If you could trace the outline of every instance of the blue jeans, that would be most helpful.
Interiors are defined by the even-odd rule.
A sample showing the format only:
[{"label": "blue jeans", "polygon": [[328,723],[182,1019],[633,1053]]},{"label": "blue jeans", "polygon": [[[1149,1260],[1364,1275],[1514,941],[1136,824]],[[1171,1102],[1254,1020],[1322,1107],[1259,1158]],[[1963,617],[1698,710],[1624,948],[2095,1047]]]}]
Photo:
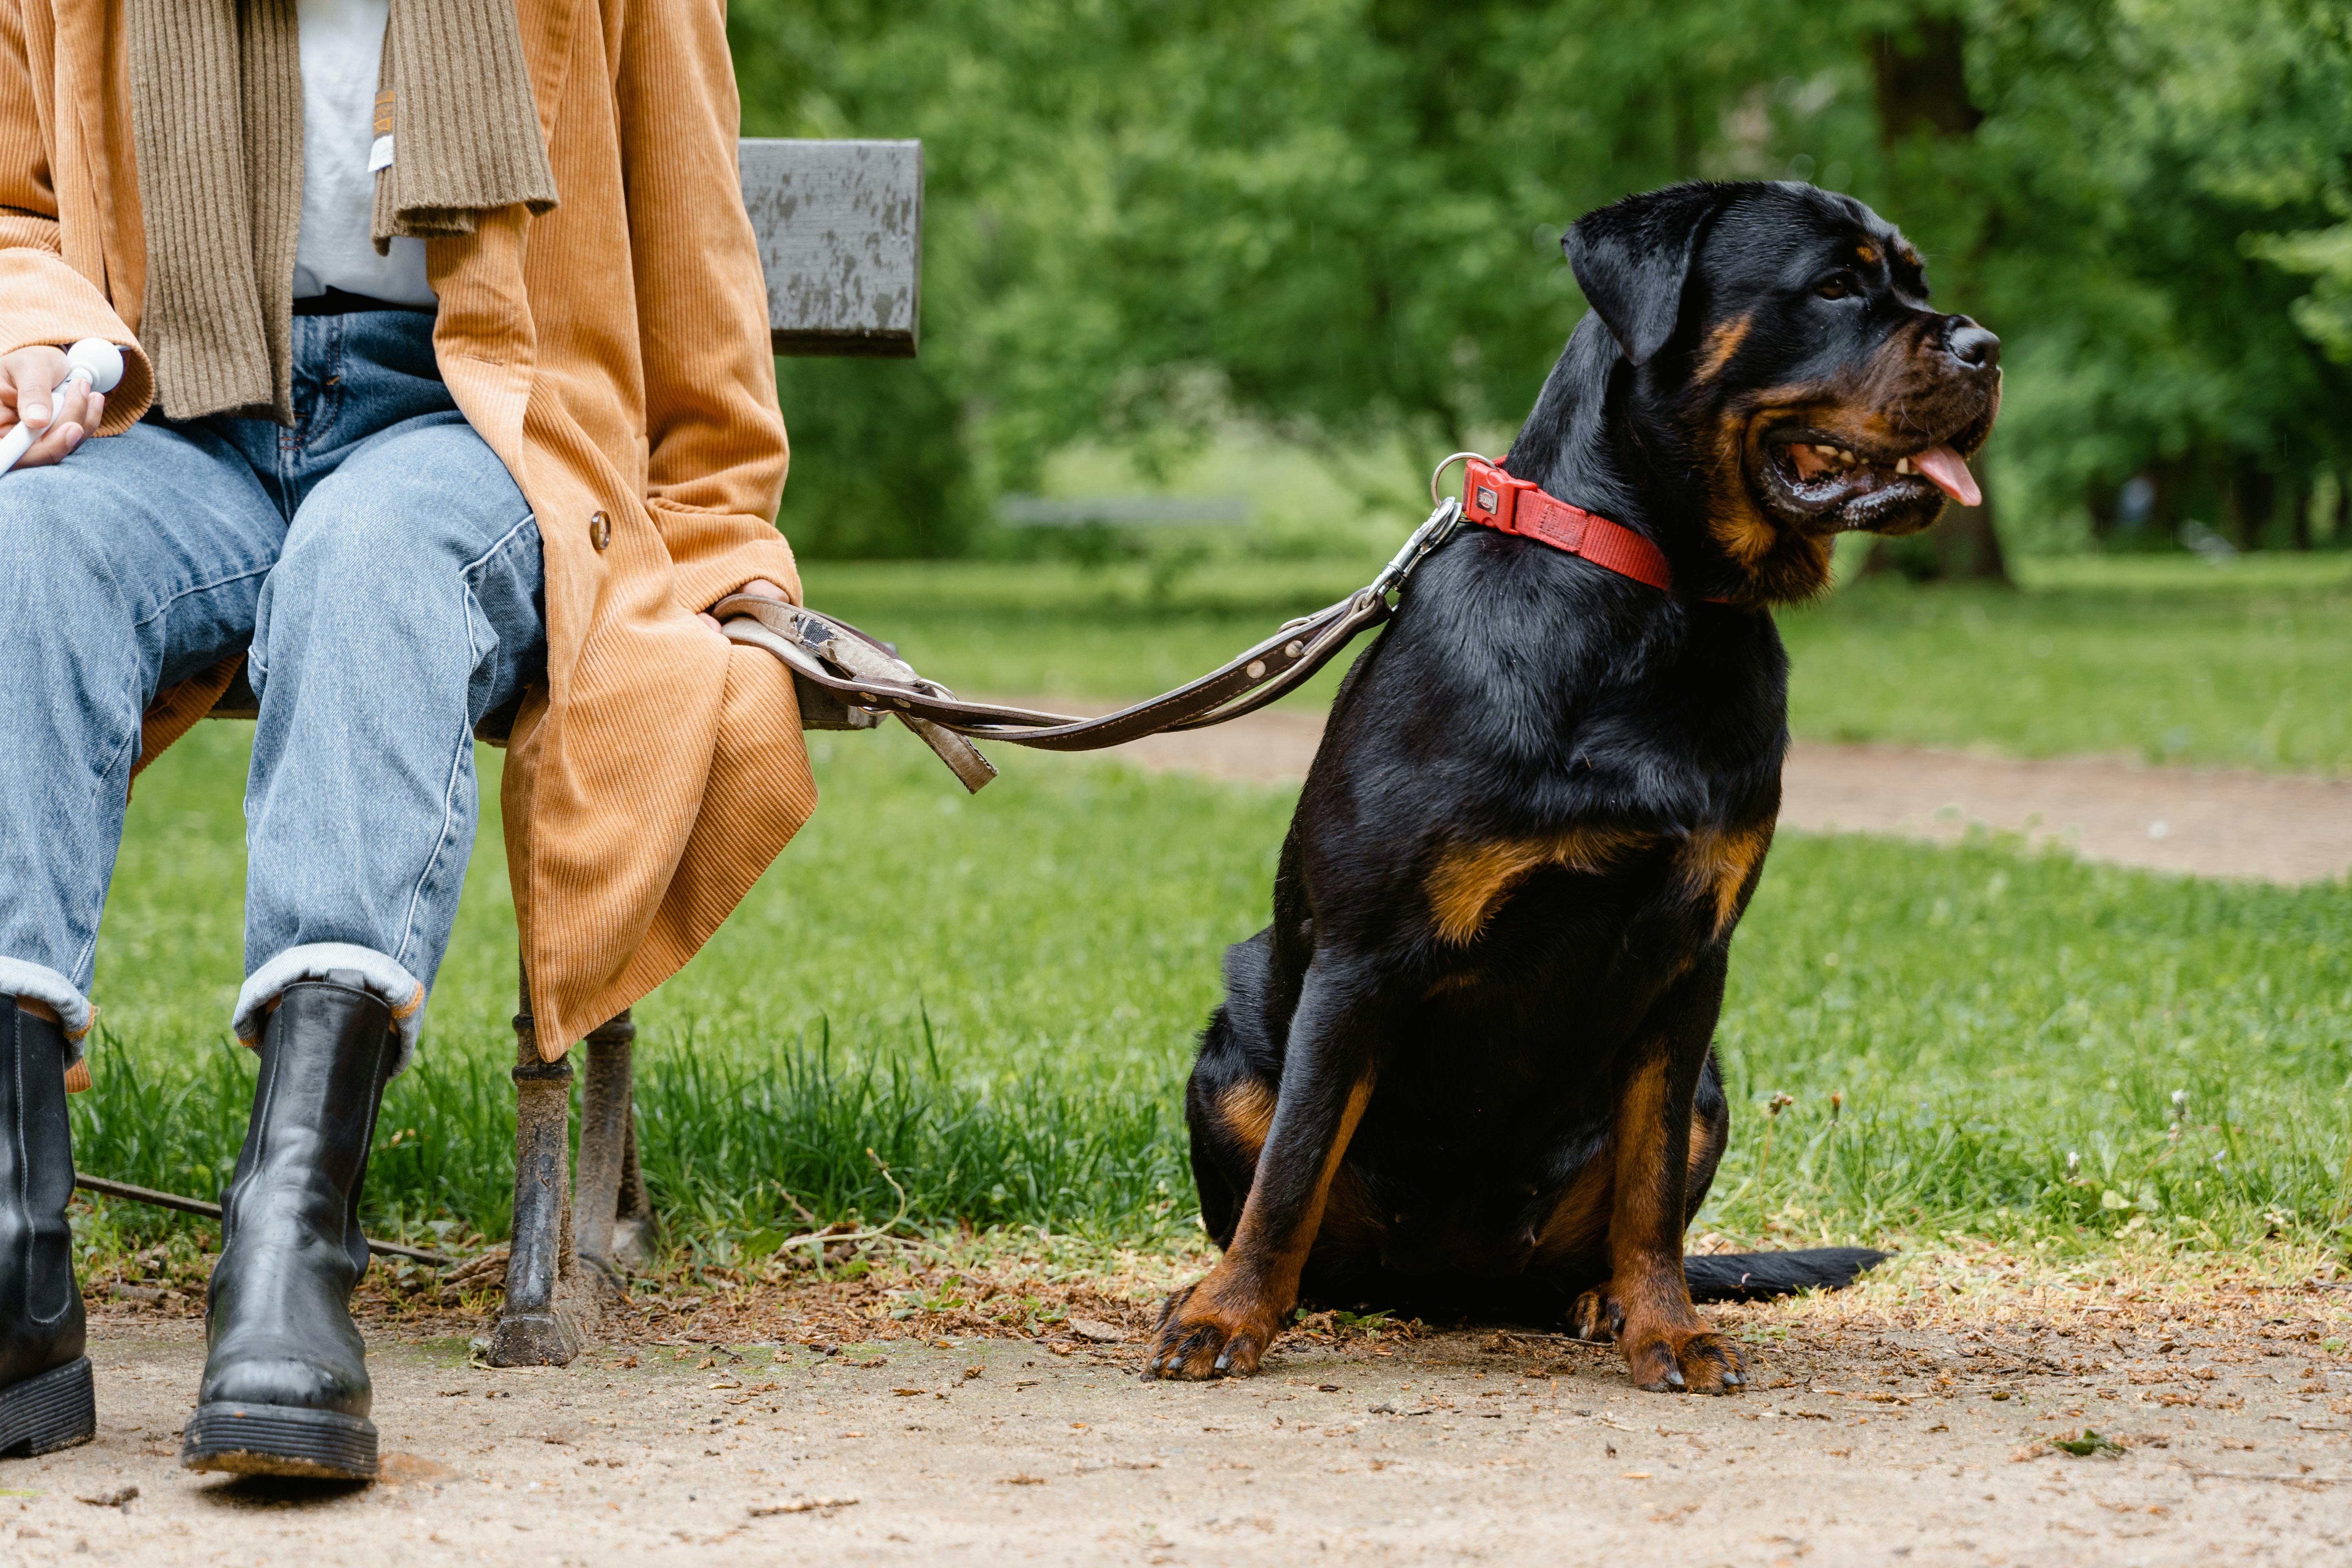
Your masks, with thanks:
[{"label": "blue jeans", "polygon": [[0,781],[0,991],[48,1003],[76,1039],[88,1033],[98,929],[120,840],[143,712],[161,690],[244,650],[259,710],[247,789],[247,980],[232,1023],[250,1043],[287,984],[334,970],[356,970],[395,1010],[405,1066],[450,932],[478,816],[472,731],[544,673],[541,545],[525,499],[499,458],[465,421],[436,372],[429,313],[387,310],[293,320],[294,427],[228,417],[174,424],[153,415],[121,436],[89,441],[58,466],[0,475],[0,723],[13,763]]}]

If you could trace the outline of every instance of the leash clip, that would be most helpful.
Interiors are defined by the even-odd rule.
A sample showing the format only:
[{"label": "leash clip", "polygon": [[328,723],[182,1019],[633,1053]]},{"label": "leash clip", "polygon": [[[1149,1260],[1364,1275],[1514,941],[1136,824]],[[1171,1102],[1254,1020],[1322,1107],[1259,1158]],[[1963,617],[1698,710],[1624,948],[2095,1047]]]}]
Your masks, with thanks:
[{"label": "leash clip", "polygon": [[1401,585],[1423,558],[1448,541],[1459,529],[1465,517],[1460,500],[1449,496],[1441,500],[1433,514],[1414,531],[1367,590],[1374,597],[1383,598]]}]

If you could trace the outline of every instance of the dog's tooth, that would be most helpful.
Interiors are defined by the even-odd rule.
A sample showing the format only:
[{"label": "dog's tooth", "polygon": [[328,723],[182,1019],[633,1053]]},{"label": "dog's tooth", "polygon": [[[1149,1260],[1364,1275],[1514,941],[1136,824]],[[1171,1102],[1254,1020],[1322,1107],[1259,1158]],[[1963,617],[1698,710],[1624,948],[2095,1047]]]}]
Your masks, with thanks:
[{"label": "dog's tooth", "polygon": [[1813,448],[1817,453],[1824,457],[1834,457],[1838,455],[1838,448],[1829,445],[1816,444]]},{"label": "dog's tooth", "polygon": [[1855,455],[1853,451],[1841,449],[1838,455],[1842,460],[1850,465],[1857,461]]},{"label": "dog's tooth", "polygon": [[1910,458],[1906,457],[1898,458],[1895,466],[1895,471],[1899,475],[1911,475],[1914,471],[1914,468]]}]

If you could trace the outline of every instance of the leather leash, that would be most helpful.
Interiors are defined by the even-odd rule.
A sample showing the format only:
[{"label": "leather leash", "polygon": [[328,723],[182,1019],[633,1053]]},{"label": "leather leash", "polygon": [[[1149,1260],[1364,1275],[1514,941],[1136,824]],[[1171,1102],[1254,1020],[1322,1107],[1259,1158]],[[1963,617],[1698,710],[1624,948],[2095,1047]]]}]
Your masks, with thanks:
[{"label": "leather leash", "polygon": [[1372,583],[1318,612],[1292,621],[1213,671],[1157,697],[1093,719],[958,699],[947,687],[921,677],[870,635],[822,612],[748,595],[732,595],[713,608],[730,640],[767,649],[804,682],[864,712],[898,718],[927,742],[974,794],[996,773],[967,736],[1064,752],[1106,749],[1156,733],[1205,728],[1253,712],[1302,685],[1360,634],[1393,613],[1389,597],[1425,556],[1452,536],[1463,521],[1462,503],[1448,497],[1420,526]]},{"label": "leather leash", "polygon": [[[765,649],[788,666],[801,684],[804,710],[817,694],[828,694],[856,716],[849,727],[869,727],[882,716],[895,717],[927,742],[973,794],[997,773],[972,739],[997,741],[1048,751],[1080,752],[1110,748],[1156,733],[1197,730],[1225,722],[1266,706],[1303,684],[1357,637],[1394,612],[1390,595],[1401,588],[1418,564],[1469,521],[1536,541],[1670,593],[1672,572],[1653,542],[1627,528],[1552,498],[1530,481],[1514,479],[1475,453],[1456,453],[1439,465],[1431,480],[1436,508],[1370,584],[1313,615],[1293,620],[1220,668],[1159,696],[1094,719],[958,699],[946,686],[921,677],[886,645],[845,622],[806,607],[740,594],[720,600],[712,612],[731,641]],[[1469,458],[1464,497],[1437,499],[1436,480],[1453,462]]]}]

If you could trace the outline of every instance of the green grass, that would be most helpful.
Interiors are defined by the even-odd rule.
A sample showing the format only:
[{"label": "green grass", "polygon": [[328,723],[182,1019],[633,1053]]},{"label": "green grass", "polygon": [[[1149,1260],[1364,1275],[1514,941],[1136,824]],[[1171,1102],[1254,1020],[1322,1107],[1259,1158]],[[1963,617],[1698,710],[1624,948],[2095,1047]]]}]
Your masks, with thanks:
[{"label": "green grass", "polygon": [[1866,582],[1780,618],[1792,658],[1791,726],[1803,738],[1892,742],[2032,756],[2119,752],[2145,761],[2352,775],[2352,703],[2345,700],[2352,646],[2352,555],[2329,555],[2212,566],[2193,558],[2081,560],[2026,564],[2022,593]]},{"label": "green grass", "polygon": [[[785,1192],[824,1215],[889,1213],[896,1201],[863,1153],[872,1146],[907,1186],[920,1222],[1044,1225],[1130,1244],[1184,1234],[1192,1217],[1178,1105],[1192,1036],[1216,995],[1219,950],[1263,921],[1286,795],[1015,752],[996,785],[966,799],[912,738],[896,733],[815,737],[824,803],[815,819],[705,953],[639,1010],[647,1174],[676,1236],[751,1245],[796,1225]],[[1952,848],[1790,836],[1780,842],[1738,943],[1720,1044],[1738,1112],[1733,1149],[1704,1223],[1736,1231],[1914,1238],[1962,1228],[2095,1247],[2125,1228],[2203,1248],[2281,1232],[2311,1242],[2346,1225],[2352,1142],[2352,887],[2269,889],[2095,868],[1984,842]],[[251,1087],[251,1059],[226,1038],[236,978],[243,726],[205,725],[142,779],[101,952],[97,1089],[74,1102],[84,1169],[182,1191],[215,1191],[233,1159]],[[418,1065],[391,1091],[369,1184],[372,1224],[413,1234],[434,1223],[502,1233],[511,1166],[512,931],[495,826],[481,845]],[[102,1225],[123,1246],[179,1222],[115,1206]]]},{"label": "green grass", "polygon": [[[2352,554],[2250,560],[2219,569],[2187,556],[2027,563],[2021,593],[1867,581],[1780,619],[1794,661],[1790,722],[1801,738],[1983,748],[2011,754],[2126,753],[2147,761],[2352,774],[2352,703],[2344,700],[2345,672],[2352,669]],[[1212,562],[1155,593],[1147,568],[1131,564],[1088,571],[1065,563],[881,565],[818,562],[805,569],[811,602],[896,641],[923,672],[971,693],[1131,698],[1164,689],[1223,661],[1288,617],[1333,601],[1370,578],[1387,548],[1355,560]],[[1310,708],[1328,703],[1335,670],[1287,701]]]}]

